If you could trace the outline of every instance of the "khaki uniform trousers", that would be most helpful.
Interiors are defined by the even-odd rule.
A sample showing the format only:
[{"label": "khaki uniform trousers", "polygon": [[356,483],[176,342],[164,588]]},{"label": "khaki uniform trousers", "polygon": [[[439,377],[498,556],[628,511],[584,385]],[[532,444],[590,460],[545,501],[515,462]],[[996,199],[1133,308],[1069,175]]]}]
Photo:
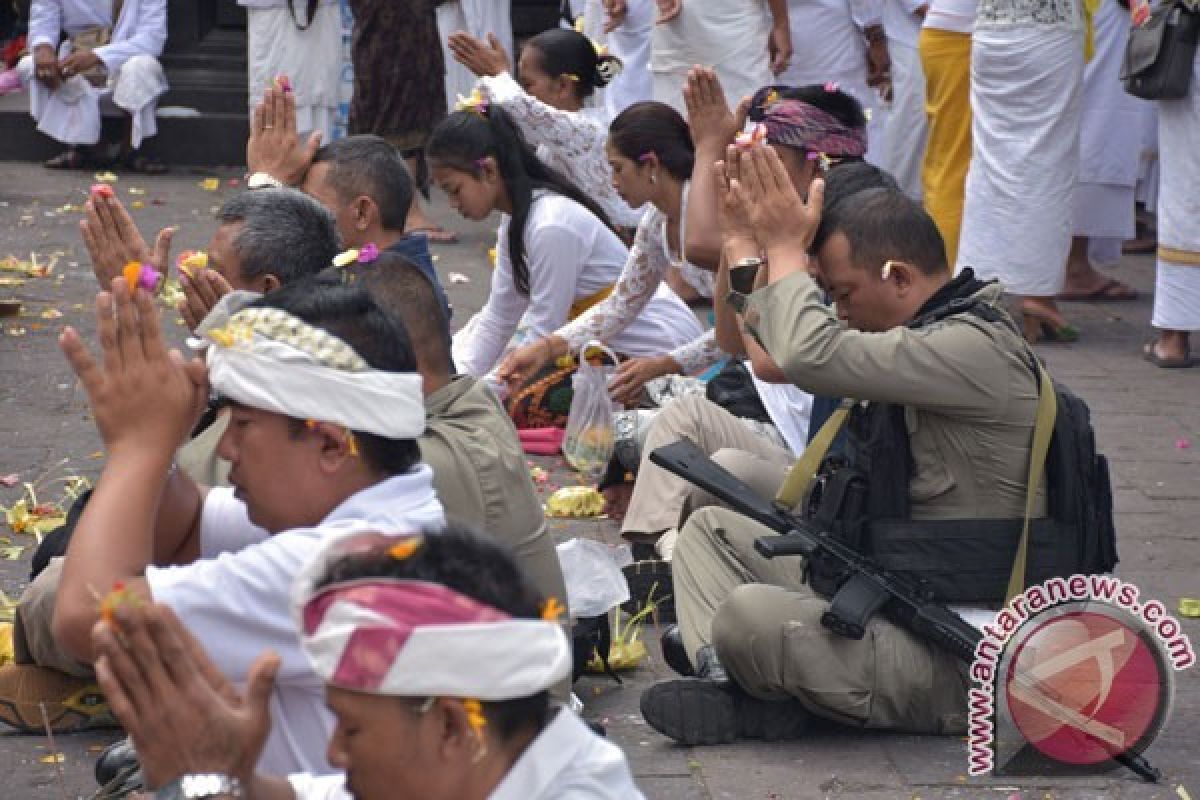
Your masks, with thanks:
[{"label": "khaki uniform trousers", "polygon": [[795,457],[790,451],[747,427],[742,420],[697,393],[673,400],[654,420],[643,448],[641,462],[627,512],[622,525],[622,534],[657,534],[680,525],[695,508],[716,504],[716,500],[690,483],[651,463],[648,455],[658,448],[686,438],[765,497],[773,497]]},{"label": "khaki uniform trousers", "polygon": [[722,664],[735,681],[750,694],[765,700],[796,699],[813,713],[849,725],[924,733],[958,733],[966,729],[967,666],[878,616],[872,620],[862,641],[840,637],[821,625],[820,618],[830,605],[803,582],[803,559],[794,557],[766,560],[753,549],[755,539],[773,534],[770,530],[725,508],[705,508],[694,513],[682,530],[672,565],[678,618],[687,652],[695,653],[700,646],[712,643]]}]

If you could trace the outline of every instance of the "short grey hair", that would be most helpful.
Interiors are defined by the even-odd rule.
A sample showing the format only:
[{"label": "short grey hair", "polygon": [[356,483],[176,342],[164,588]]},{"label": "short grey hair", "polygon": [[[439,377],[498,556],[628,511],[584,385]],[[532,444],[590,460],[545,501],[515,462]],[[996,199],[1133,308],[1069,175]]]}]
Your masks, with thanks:
[{"label": "short grey hair", "polygon": [[329,266],[341,248],[334,218],[320,203],[301,191],[290,188],[262,188],[242,192],[225,202],[215,215],[221,225],[241,223],[242,227],[233,241],[233,247],[240,261],[243,280],[249,281],[266,274],[274,274],[283,286],[314,274]]}]

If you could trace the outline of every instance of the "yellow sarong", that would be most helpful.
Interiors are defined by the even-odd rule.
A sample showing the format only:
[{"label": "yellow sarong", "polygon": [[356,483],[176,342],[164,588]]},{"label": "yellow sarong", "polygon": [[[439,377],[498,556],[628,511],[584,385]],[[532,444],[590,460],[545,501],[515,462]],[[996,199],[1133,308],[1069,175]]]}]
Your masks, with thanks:
[{"label": "yellow sarong", "polygon": [[569,308],[568,317],[568,321],[573,321],[609,297],[615,289],[615,284],[611,284],[592,294],[585,297],[576,299]]},{"label": "yellow sarong", "polygon": [[966,174],[972,157],[970,86],[971,34],[926,28],[920,31],[919,50],[926,81],[926,113],[930,125],[922,172],[925,208],[935,222],[944,241],[948,264],[953,268],[956,261],[963,211]]}]

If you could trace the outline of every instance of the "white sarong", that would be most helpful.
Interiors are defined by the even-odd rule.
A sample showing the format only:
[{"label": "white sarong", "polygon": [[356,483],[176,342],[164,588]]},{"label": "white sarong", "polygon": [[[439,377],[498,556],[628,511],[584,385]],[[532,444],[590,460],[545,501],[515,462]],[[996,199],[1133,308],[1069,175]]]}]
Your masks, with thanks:
[{"label": "white sarong", "polygon": [[1073,233],[1078,236],[1132,238],[1134,234],[1134,192],[1141,162],[1143,117],[1150,103],[1127,94],[1118,78],[1130,26],[1128,13],[1113,2],[1100,3],[1094,17],[1095,54],[1085,68],[1083,76],[1079,179],[1075,196]]},{"label": "white sarong", "polygon": [[891,61],[893,100],[888,112],[886,132],[883,144],[885,148],[884,163],[904,192],[917,201],[922,197],[922,168],[928,132],[928,123],[925,110],[925,78],[917,47],[889,38],[889,50]]},{"label": "white sarong", "polygon": [[[339,83],[342,66],[342,32],[341,11],[337,2],[322,2],[317,8],[312,21],[306,30],[299,30],[287,6],[247,8],[248,52],[248,96],[250,112],[261,101],[264,90],[280,75],[288,76],[296,98],[297,130],[304,136],[314,131],[322,132],[324,144],[331,141],[338,110]],[[303,24],[304,4],[296,3],[298,17]]]},{"label": "white sarong", "polygon": [[518,56],[513,47],[510,0],[450,0],[436,7],[437,24],[443,52],[445,67],[445,87],[448,109],[453,111],[456,106],[457,96],[469,96],[477,79],[471,71],[457,62],[448,47],[448,39],[451,33],[463,31],[487,43],[489,33],[495,35],[513,61],[511,66],[514,75]]},{"label": "white sarong", "polygon": [[709,65],[715,70],[731,106],[774,80],[770,68],[767,44],[771,21],[765,0],[723,0],[719,2],[693,2],[683,3],[681,12],[668,23],[654,26],[652,37],[651,70],[653,74],[653,99],[671,106],[686,116],[682,93],[690,67],[699,64]]},{"label": "white sarong", "polygon": [[627,14],[622,24],[607,35],[607,44],[611,53],[623,61],[623,70],[605,90],[605,104],[610,119],[615,117],[632,104],[653,99],[654,83],[650,69],[651,53],[651,39],[656,11],[654,0],[626,0]]},{"label": "white sarong", "polygon": [[957,268],[973,267],[981,279],[999,278],[1014,295],[1052,297],[1062,289],[1072,232],[1072,204],[1079,163],[1080,84],[1083,64],[1082,30],[1029,25],[1000,28],[976,28],[973,35],[971,83],[973,154],[966,181],[965,202]]},{"label": "white sarong", "polygon": [[1162,165],[1158,209],[1158,239],[1160,250],[1158,257],[1154,307],[1152,323],[1156,328],[1183,331],[1200,331],[1200,193],[1196,188],[1200,180],[1200,150],[1197,146],[1197,133],[1200,129],[1200,58],[1194,62],[1191,86],[1187,98],[1159,102],[1159,152]]},{"label": "white sarong", "polygon": [[[157,99],[169,89],[164,72],[158,60],[149,55],[133,55],[111,75],[105,87],[95,88],[82,76],[76,75],[68,79],[56,90],[52,91],[35,78],[32,56],[26,54],[17,65],[18,77],[30,93],[30,111],[37,123],[38,131],[64,144],[71,145],[94,145],[100,141],[102,123],[101,102],[108,99],[118,108],[130,114],[132,122],[131,146],[136,150],[144,140],[157,134],[156,113]],[[69,43],[64,42],[59,51],[60,58],[66,57],[71,49]]]}]

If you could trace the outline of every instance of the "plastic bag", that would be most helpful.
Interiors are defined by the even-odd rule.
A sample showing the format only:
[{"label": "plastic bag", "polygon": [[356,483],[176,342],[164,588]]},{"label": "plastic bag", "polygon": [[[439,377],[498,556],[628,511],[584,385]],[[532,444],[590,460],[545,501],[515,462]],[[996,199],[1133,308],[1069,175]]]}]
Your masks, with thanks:
[{"label": "plastic bag", "polygon": [[613,367],[591,365],[583,356],[589,348],[596,347],[604,351],[614,363],[618,360],[613,352],[601,343],[593,341],[581,348],[578,368],[572,380],[573,393],[562,451],[569,464],[589,481],[596,482],[604,474],[612,457],[614,444],[613,406],[608,389],[608,377]]},{"label": "plastic bag", "polygon": [[612,547],[590,539],[576,538],[558,545],[556,549],[567,591],[567,602],[570,615],[575,619],[604,615],[613,607],[627,601],[630,597],[628,584],[621,568],[633,561],[628,546]]}]

